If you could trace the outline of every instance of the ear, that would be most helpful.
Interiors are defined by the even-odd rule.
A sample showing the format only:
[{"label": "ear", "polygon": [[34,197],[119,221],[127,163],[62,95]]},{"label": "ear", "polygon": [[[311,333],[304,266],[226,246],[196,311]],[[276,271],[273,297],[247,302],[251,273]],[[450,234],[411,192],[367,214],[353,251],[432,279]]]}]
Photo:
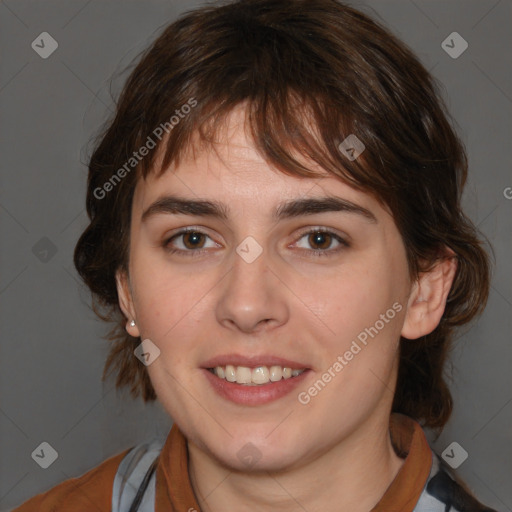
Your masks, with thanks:
[{"label": "ear", "polygon": [[127,318],[126,330],[132,337],[140,337],[140,332],[138,326],[131,326],[130,324],[132,320],[136,321],[135,311],[133,305],[132,294],[129,279],[125,272],[119,269],[116,273],[116,284],[120,307],[122,311]]},{"label": "ear", "polygon": [[433,268],[426,272],[422,272],[414,285],[408,300],[404,324],[401,333],[402,337],[409,339],[416,339],[431,333],[438,325],[444,312],[447,298],[457,270],[457,261],[455,253],[447,248],[448,254],[436,262]]}]

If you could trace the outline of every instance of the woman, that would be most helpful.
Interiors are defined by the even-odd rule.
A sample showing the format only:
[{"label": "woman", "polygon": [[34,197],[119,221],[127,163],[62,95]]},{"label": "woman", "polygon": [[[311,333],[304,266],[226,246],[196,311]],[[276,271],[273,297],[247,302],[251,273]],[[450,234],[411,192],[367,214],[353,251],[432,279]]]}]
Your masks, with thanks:
[{"label": "woman", "polygon": [[404,44],[362,13],[334,0],[241,0],[191,11],[170,25],[146,52],[124,86],[115,115],[90,159],[87,204],[90,223],[75,247],[75,266],[95,297],[101,318],[116,322],[104,377],[115,370],[119,387],[129,386],[134,397],[160,401],[175,423],[166,439],[128,449],[86,473],[26,502],[16,511],[47,510],[244,510],[457,511],[489,511],[458,482],[427,444],[422,427],[442,429],[451,414],[452,400],[442,374],[454,327],[470,322],[485,306],[489,285],[489,264],[475,228],[459,207],[468,167],[463,146],[451,127],[434,80]]}]

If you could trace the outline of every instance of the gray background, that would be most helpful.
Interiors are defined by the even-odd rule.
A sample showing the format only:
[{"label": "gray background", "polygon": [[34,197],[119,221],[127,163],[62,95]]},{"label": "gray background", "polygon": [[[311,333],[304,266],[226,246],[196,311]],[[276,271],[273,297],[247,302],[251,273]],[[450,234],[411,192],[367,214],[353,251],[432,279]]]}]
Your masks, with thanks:
[{"label": "gray background", "polygon": [[[166,433],[172,423],[159,404],[147,406],[114,389],[112,380],[102,386],[100,378],[107,350],[106,327],[91,312],[89,291],[80,283],[72,263],[72,250],[87,222],[84,210],[88,143],[112,110],[111,92],[116,95],[126,77],[119,72],[154,39],[161,28],[183,11],[202,2],[178,1],[7,1],[0,1],[0,167],[0,318],[2,327],[0,369],[0,510],[6,510],[66,479],[79,476],[120,451],[153,436]],[[489,304],[482,318],[461,333],[451,359],[453,364],[455,413],[439,439],[431,444],[440,453],[454,440],[470,454],[457,471],[483,502],[501,511],[512,511],[511,374],[511,205],[506,193],[512,185],[511,165],[511,0],[443,1],[400,1],[352,2],[366,12],[382,20],[414,50],[429,70],[444,83],[446,100],[469,152],[471,174],[464,198],[467,212],[494,245],[496,264]],[[30,47],[33,40],[42,32],[50,32],[60,46],[48,59],[43,59]],[[30,455],[43,440],[58,450],[58,459],[47,469],[41,469]],[[455,60],[441,48],[441,42],[455,30],[470,44],[467,50]],[[47,247],[49,238],[57,251],[44,259],[38,249]]]}]

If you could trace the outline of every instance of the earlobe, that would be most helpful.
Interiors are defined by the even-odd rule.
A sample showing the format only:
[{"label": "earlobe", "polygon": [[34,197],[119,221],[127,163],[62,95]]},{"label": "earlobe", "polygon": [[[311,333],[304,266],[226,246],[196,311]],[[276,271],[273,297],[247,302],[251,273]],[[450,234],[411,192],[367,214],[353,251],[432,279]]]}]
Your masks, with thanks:
[{"label": "earlobe", "polygon": [[126,330],[132,337],[140,337],[140,332],[136,324],[135,319],[136,317],[133,305],[132,295],[128,277],[124,271],[118,270],[116,273],[116,284],[120,307],[125,316],[127,317]]},{"label": "earlobe", "polygon": [[431,270],[421,273],[414,285],[408,300],[407,309],[401,335],[408,339],[416,339],[431,333],[438,325],[445,310],[447,298],[456,274],[457,266],[457,260],[455,254],[450,250],[450,254],[436,262]]}]

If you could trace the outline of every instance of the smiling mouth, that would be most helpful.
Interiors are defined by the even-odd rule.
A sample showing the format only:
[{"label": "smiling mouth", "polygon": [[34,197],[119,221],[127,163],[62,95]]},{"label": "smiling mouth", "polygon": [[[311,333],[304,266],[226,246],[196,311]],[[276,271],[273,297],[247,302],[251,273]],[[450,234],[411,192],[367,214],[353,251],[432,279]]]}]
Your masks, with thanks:
[{"label": "smiling mouth", "polygon": [[300,375],[307,369],[293,369],[288,367],[284,367],[276,365],[268,367],[266,366],[258,366],[253,368],[241,366],[227,365],[225,366],[217,366],[213,368],[208,368],[208,370],[220,379],[233,383],[248,386],[258,386],[290,379]]}]

